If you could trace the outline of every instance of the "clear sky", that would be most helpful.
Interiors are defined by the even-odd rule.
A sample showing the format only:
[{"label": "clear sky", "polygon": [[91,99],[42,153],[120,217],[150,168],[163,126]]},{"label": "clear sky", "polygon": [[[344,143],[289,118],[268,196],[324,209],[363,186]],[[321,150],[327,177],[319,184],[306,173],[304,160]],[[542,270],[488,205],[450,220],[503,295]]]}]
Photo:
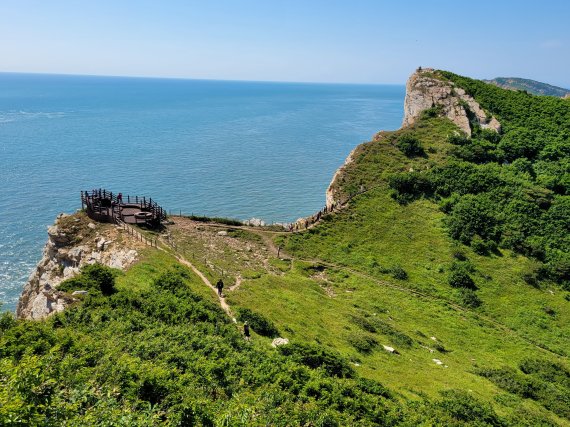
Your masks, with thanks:
[{"label": "clear sky", "polygon": [[431,66],[478,78],[505,76],[525,77],[570,88],[570,0],[493,0],[464,1],[455,0],[201,0],[0,0],[0,71],[174,77],[217,79],[371,83],[403,83],[417,66]]}]

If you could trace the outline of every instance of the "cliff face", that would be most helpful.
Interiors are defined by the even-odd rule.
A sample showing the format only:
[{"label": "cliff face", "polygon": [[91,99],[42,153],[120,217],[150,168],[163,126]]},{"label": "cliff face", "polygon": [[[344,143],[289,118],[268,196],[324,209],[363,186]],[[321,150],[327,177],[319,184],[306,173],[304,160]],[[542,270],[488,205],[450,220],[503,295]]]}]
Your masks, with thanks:
[{"label": "cliff face", "polygon": [[485,113],[476,101],[462,89],[457,87],[451,82],[438,78],[433,69],[419,69],[408,78],[404,107],[404,127],[411,125],[419,118],[422,111],[435,106],[441,106],[444,115],[457,125],[462,131],[471,137],[470,117],[483,128],[489,128],[499,132],[501,128],[499,121]]},{"label": "cliff face", "polygon": [[355,147],[349,154],[344,163],[335,173],[326,191],[326,207],[330,210],[334,206],[340,202],[339,198],[338,198],[335,190],[337,186],[336,183],[337,179],[341,176],[344,171],[345,167],[350,164],[353,160],[353,156],[356,149]]},{"label": "cliff face", "polygon": [[123,269],[132,264],[137,258],[137,249],[141,244],[120,233],[115,226],[108,224],[94,224],[83,214],[66,215],[60,214],[53,225],[48,228],[48,240],[44,248],[42,259],[30,276],[19,299],[16,311],[17,318],[33,319],[37,320],[45,318],[53,313],[61,311],[67,306],[75,301],[73,297],[57,290],[57,286],[64,280],[71,278],[79,273],[81,267],[86,264],[100,263],[115,268]]}]

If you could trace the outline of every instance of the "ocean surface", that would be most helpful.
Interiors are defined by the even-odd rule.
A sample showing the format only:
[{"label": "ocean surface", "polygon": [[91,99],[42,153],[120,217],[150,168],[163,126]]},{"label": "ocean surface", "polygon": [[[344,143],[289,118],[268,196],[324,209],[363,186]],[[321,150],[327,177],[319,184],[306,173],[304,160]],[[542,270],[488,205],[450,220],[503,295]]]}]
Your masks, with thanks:
[{"label": "ocean surface", "polygon": [[14,310],[21,289],[40,258],[47,237],[46,229],[60,212],[73,212],[80,207],[80,191],[102,187],[114,192],[151,197],[172,213],[230,217],[240,219],[260,218],[268,222],[289,222],[317,211],[325,203],[325,191],[334,173],[354,146],[370,139],[376,131],[398,129],[403,117],[404,85],[341,85],[72,76],[12,74],[0,73],[0,294],[1,310]]}]

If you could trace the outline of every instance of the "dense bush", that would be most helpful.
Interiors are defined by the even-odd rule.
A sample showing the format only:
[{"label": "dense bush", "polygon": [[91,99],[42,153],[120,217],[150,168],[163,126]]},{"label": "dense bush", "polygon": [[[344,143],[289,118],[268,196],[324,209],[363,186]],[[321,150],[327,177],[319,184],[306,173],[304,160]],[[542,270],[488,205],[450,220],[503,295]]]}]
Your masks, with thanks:
[{"label": "dense bush", "polygon": [[460,303],[464,306],[470,308],[476,308],[481,306],[482,302],[475,291],[469,288],[460,288],[457,292]]},{"label": "dense bush", "polygon": [[251,329],[260,335],[265,336],[272,338],[279,336],[279,332],[275,325],[269,320],[260,314],[246,308],[242,308],[238,310],[238,314],[237,319],[241,322],[248,322]]},{"label": "dense bush", "polygon": [[425,151],[421,143],[415,136],[408,134],[404,134],[398,138],[396,145],[400,151],[408,157],[416,157],[425,156]]},{"label": "dense bush", "polygon": [[313,369],[322,368],[329,375],[344,378],[351,378],[355,376],[354,370],[346,360],[335,351],[325,349],[321,346],[310,344],[303,344],[297,343],[278,347],[280,353],[291,358],[297,362],[307,366]]},{"label": "dense bush", "polygon": [[511,368],[489,369],[479,369],[478,374],[488,379],[501,388],[513,394],[534,400],[560,416],[570,420],[570,372],[564,366],[545,360],[527,360],[521,364],[522,373]]},{"label": "dense bush", "polygon": [[378,382],[358,378],[350,364],[337,353],[316,345],[294,343],[275,350],[246,344],[236,327],[221,309],[191,291],[183,274],[175,271],[158,277],[147,290],[119,290],[109,296],[90,294],[81,303],[43,322],[16,321],[11,315],[3,315],[0,320],[0,425],[113,425],[136,426],[161,425],[317,425],[321,422],[335,422],[339,425],[375,425],[396,424],[402,413],[412,413],[415,409],[393,400],[390,392]]},{"label": "dense bush", "polygon": [[497,214],[495,210],[495,206],[488,197],[475,195],[466,195],[455,205],[446,221],[451,236],[465,244],[470,244],[476,234],[481,240],[498,240],[500,236],[500,230],[498,226]]},{"label": "dense bush", "polygon": [[393,174],[389,179],[389,184],[393,191],[392,195],[400,204],[405,204],[423,196],[430,196],[433,192],[433,185],[428,175],[416,172],[414,173]]},{"label": "dense bush", "polygon": [[[471,139],[458,132],[449,135],[447,139],[453,146],[446,160],[422,173],[414,172],[396,174],[389,179],[393,197],[401,203],[409,203],[421,197],[427,197],[439,202],[443,212],[449,215],[446,222],[451,236],[465,244],[471,245],[476,252],[483,255],[496,253],[498,247],[508,248],[544,262],[542,278],[555,281],[564,286],[570,286],[570,264],[564,255],[570,253],[570,204],[567,200],[570,186],[570,103],[551,97],[538,97],[504,89],[442,71],[438,78],[446,78],[473,95],[484,109],[498,118],[502,126],[502,133],[480,128],[474,121]],[[414,135],[407,134],[406,139]]]},{"label": "dense bush", "polygon": [[399,280],[406,280],[408,279],[408,275],[406,271],[399,265],[395,265],[397,266],[393,266],[390,270],[392,277]]},{"label": "dense bush", "polygon": [[448,276],[447,281],[451,287],[456,288],[463,288],[467,289],[476,290],[477,286],[471,277],[466,269],[462,267],[458,267],[450,271]]},{"label": "dense bush", "polygon": [[86,290],[92,292],[99,292],[104,295],[108,296],[116,292],[115,283],[115,275],[118,270],[114,270],[100,264],[93,264],[82,267],[80,275],[62,282],[58,287],[58,290],[66,292],[71,292],[75,290]]},{"label": "dense bush", "polygon": [[360,352],[365,354],[370,353],[378,346],[378,341],[372,336],[367,334],[359,333],[354,333],[349,336],[348,341],[356,350]]}]

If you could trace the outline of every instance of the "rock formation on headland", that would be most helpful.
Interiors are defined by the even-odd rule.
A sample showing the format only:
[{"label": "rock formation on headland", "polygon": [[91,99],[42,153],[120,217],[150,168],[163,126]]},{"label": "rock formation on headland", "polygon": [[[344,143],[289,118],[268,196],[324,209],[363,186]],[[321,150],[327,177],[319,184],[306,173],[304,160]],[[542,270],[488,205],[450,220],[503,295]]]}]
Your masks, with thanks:
[{"label": "rock formation on headland", "polygon": [[418,70],[410,76],[407,83],[404,107],[404,114],[403,127],[410,126],[419,118],[422,111],[435,106],[442,106],[442,112],[464,132],[471,137],[470,115],[482,128],[489,128],[500,132],[500,123],[493,117],[487,114],[472,97],[449,81],[439,77],[433,69],[427,68]]},{"label": "rock formation on headland", "polygon": [[44,248],[43,256],[28,280],[19,299],[16,311],[17,317],[38,320],[60,311],[75,300],[72,296],[58,291],[57,287],[62,281],[73,277],[79,273],[81,267],[86,264],[100,263],[115,268],[125,268],[132,264],[137,258],[137,252],[135,248],[139,246],[136,241],[130,241],[127,236],[122,236],[120,246],[117,241],[117,231],[114,226],[107,224],[95,224],[89,221],[86,215],[80,213],[73,215],[60,214],[53,225],[48,228],[48,240]]},{"label": "rock formation on headland", "polygon": [[[472,133],[471,122],[475,121],[483,128],[492,129],[500,133],[501,126],[497,119],[486,113],[474,99],[463,90],[450,81],[440,76],[436,70],[429,68],[415,70],[406,83],[406,93],[404,105],[404,118],[402,127],[412,126],[420,117],[422,112],[433,107],[441,107],[441,114],[447,117],[470,137]],[[342,198],[339,189],[343,174],[347,166],[352,163],[356,147],[349,155],[342,166],[336,171],[326,192],[326,205],[329,209],[334,205],[338,206],[346,202],[346,198]],[[376,140],[381,138],[385,133],[380,132],[375,136]]]}]

